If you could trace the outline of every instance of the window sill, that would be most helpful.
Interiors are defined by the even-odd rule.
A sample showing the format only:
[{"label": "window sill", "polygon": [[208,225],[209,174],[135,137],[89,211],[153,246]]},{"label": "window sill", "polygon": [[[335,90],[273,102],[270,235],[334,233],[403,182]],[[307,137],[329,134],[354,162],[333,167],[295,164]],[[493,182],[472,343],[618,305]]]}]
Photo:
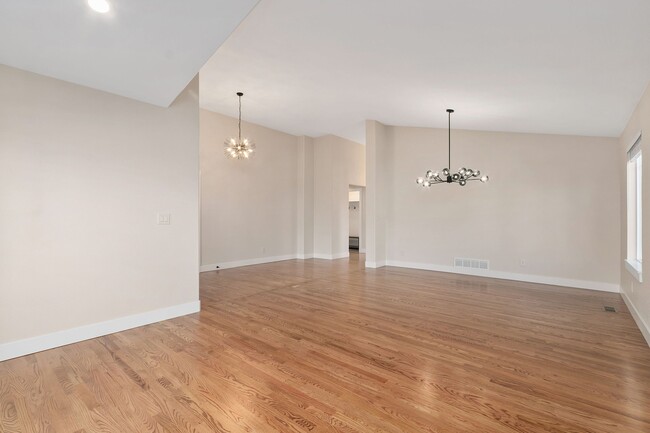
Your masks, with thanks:
[{"label": "window sill", "polygon": [[642,282],[642,264],[636,260],[630,260],[626,259],[625,262],[625,266],[628,271],[631,274],[639,281],[637,282]]}]

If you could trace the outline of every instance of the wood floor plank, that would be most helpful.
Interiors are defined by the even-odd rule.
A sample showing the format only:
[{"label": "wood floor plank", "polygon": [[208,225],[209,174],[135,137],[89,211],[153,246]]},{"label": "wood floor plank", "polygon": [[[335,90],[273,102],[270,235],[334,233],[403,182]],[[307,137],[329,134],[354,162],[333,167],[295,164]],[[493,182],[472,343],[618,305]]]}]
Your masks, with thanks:
[{"label": "wood floor plank", "polygon": [[[0,363],[0,432],[121,432],[162,432],[402,433],[407,432],[556,433],[650,433],[650,350],[618,294],[398,268],[365,269],[357,254],[349,260],[296,260],[201,273],[202,312]],[[604,312],[604,305],[615,306],[617,313]]]}]

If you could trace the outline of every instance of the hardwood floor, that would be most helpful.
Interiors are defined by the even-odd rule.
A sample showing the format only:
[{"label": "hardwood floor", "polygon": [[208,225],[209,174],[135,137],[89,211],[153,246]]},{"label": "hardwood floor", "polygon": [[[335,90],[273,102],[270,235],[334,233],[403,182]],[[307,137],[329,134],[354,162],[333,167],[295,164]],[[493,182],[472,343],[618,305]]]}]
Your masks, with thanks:
[{"label": "hardwood floor", "polygon": [[[356,256],[348,260],[289,261],[200,274],[202,309],[200,313],[0,363],[0,432],[391,432],[562,432],[633,433],[650,432],[650,351],[619,295],[597,292],[397,268],[365,269]],[[615,306],[617,313],[603,312],[604,305]]]}]

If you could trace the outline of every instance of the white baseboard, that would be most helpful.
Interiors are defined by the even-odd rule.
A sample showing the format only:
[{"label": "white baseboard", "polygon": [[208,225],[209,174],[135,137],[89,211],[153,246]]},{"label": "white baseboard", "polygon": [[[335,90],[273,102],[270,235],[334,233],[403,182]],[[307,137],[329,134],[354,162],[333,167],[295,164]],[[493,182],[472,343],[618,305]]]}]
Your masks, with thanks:
[{"label": "white baseboard", "polygon": [[[621,288],[618,284],[561,278],[555,277],[525,274],[488,270],[479,270],[460,268],[452,266],[421,263],[406,262],[387,260],[386,265],[391,266],[418,269],[477,276],[543,284],[601,291],[619,293]],[[365,267],[369,267],[367,263]]]},{"label": "white baseboard", "polygon": [[206,272],[239,267],[253,265],[262,264],[295,259],[305,260],[314,258],[319,259],[336,260],[334,259],[349,258],[349,251],[344,252],[333,254],[321,254],[317,253],[313,254],[296,254],[277,256],[264,257],[227,262],[204,265],[200,266],[200,272]]},{"label": "white baseboard", "polygon": [[650,346],[650,326],[645,321],[642,317],[634,304],[624,291],[621,291],[621,295],[625,303],[630,311],[632,316],[636,323],[642,334],[649,346]]},{"label": "white baseboard", "polygon": [[226,269],[239,267],[260,264],[276,262],[280,261],[296,259],[299,258],[297,254],[290,254],[292,255],[275,256],[254,258],[228,262],[219,263],[204,265],[200,266],[200,272],[205,272],[217,270],[217,265],[219,269]]},{"label": "white baseboard", "polygon": [[70,344],[130,329],[189,314],[200,312],[200,300],[191,302],[173,306],[101,322],[21,340],[0,344],[0,361],[6,360]]},{"label": "white baseboard", "polygon": [[334,260],[344,258],[348,258],[349,256],[349,251],[345,251],[347,252],[343,252],[332,254],[328,254],[314,253],[313,258],[321,259]]},{"label": "white baseboard", "polygon": [[384,261],[379,261],[375,262],[366,260],[365,265],[366,268],[380,268],[386,266],[386,262]]}]

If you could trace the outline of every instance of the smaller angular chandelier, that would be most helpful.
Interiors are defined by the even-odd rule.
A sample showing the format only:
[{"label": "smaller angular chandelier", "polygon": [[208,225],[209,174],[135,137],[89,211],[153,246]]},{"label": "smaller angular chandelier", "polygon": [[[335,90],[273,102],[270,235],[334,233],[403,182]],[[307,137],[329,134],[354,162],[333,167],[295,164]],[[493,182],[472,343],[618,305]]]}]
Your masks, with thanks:
[{"label": "smaller angular chandelier", "polygon": [[249,159],[255,150],[255,144],[246,138],[242,139],[241,134],[241,98],[244,94],[241,92],[237,92],[237,96],[239,97],[239,108],[238,131],[238,137],[229,139],[224,142],[224,151],[227,156],[233,159]]},{"label": "smaller angular chandelier", "polygon": [[475,171],[470,168],[461,168],[455,173],[450,172],[451,160],[450,156],[451,152],[450,136],[451,132],[450,121],[450,117],[454,110],[452,109],[447,109],[448,117],[448,168],[444,168],[442,171],[442,177],[439,172],[427,171],[425,177],[419,177],[415,180],[417,184],[427,188],[434,184],[447,183],[457,183],[462,186],[465,186],[468,181],[480,181],[484,183],[488,181],[489,177],[486,175],[481,176],[481,172],[478,170]]}]

